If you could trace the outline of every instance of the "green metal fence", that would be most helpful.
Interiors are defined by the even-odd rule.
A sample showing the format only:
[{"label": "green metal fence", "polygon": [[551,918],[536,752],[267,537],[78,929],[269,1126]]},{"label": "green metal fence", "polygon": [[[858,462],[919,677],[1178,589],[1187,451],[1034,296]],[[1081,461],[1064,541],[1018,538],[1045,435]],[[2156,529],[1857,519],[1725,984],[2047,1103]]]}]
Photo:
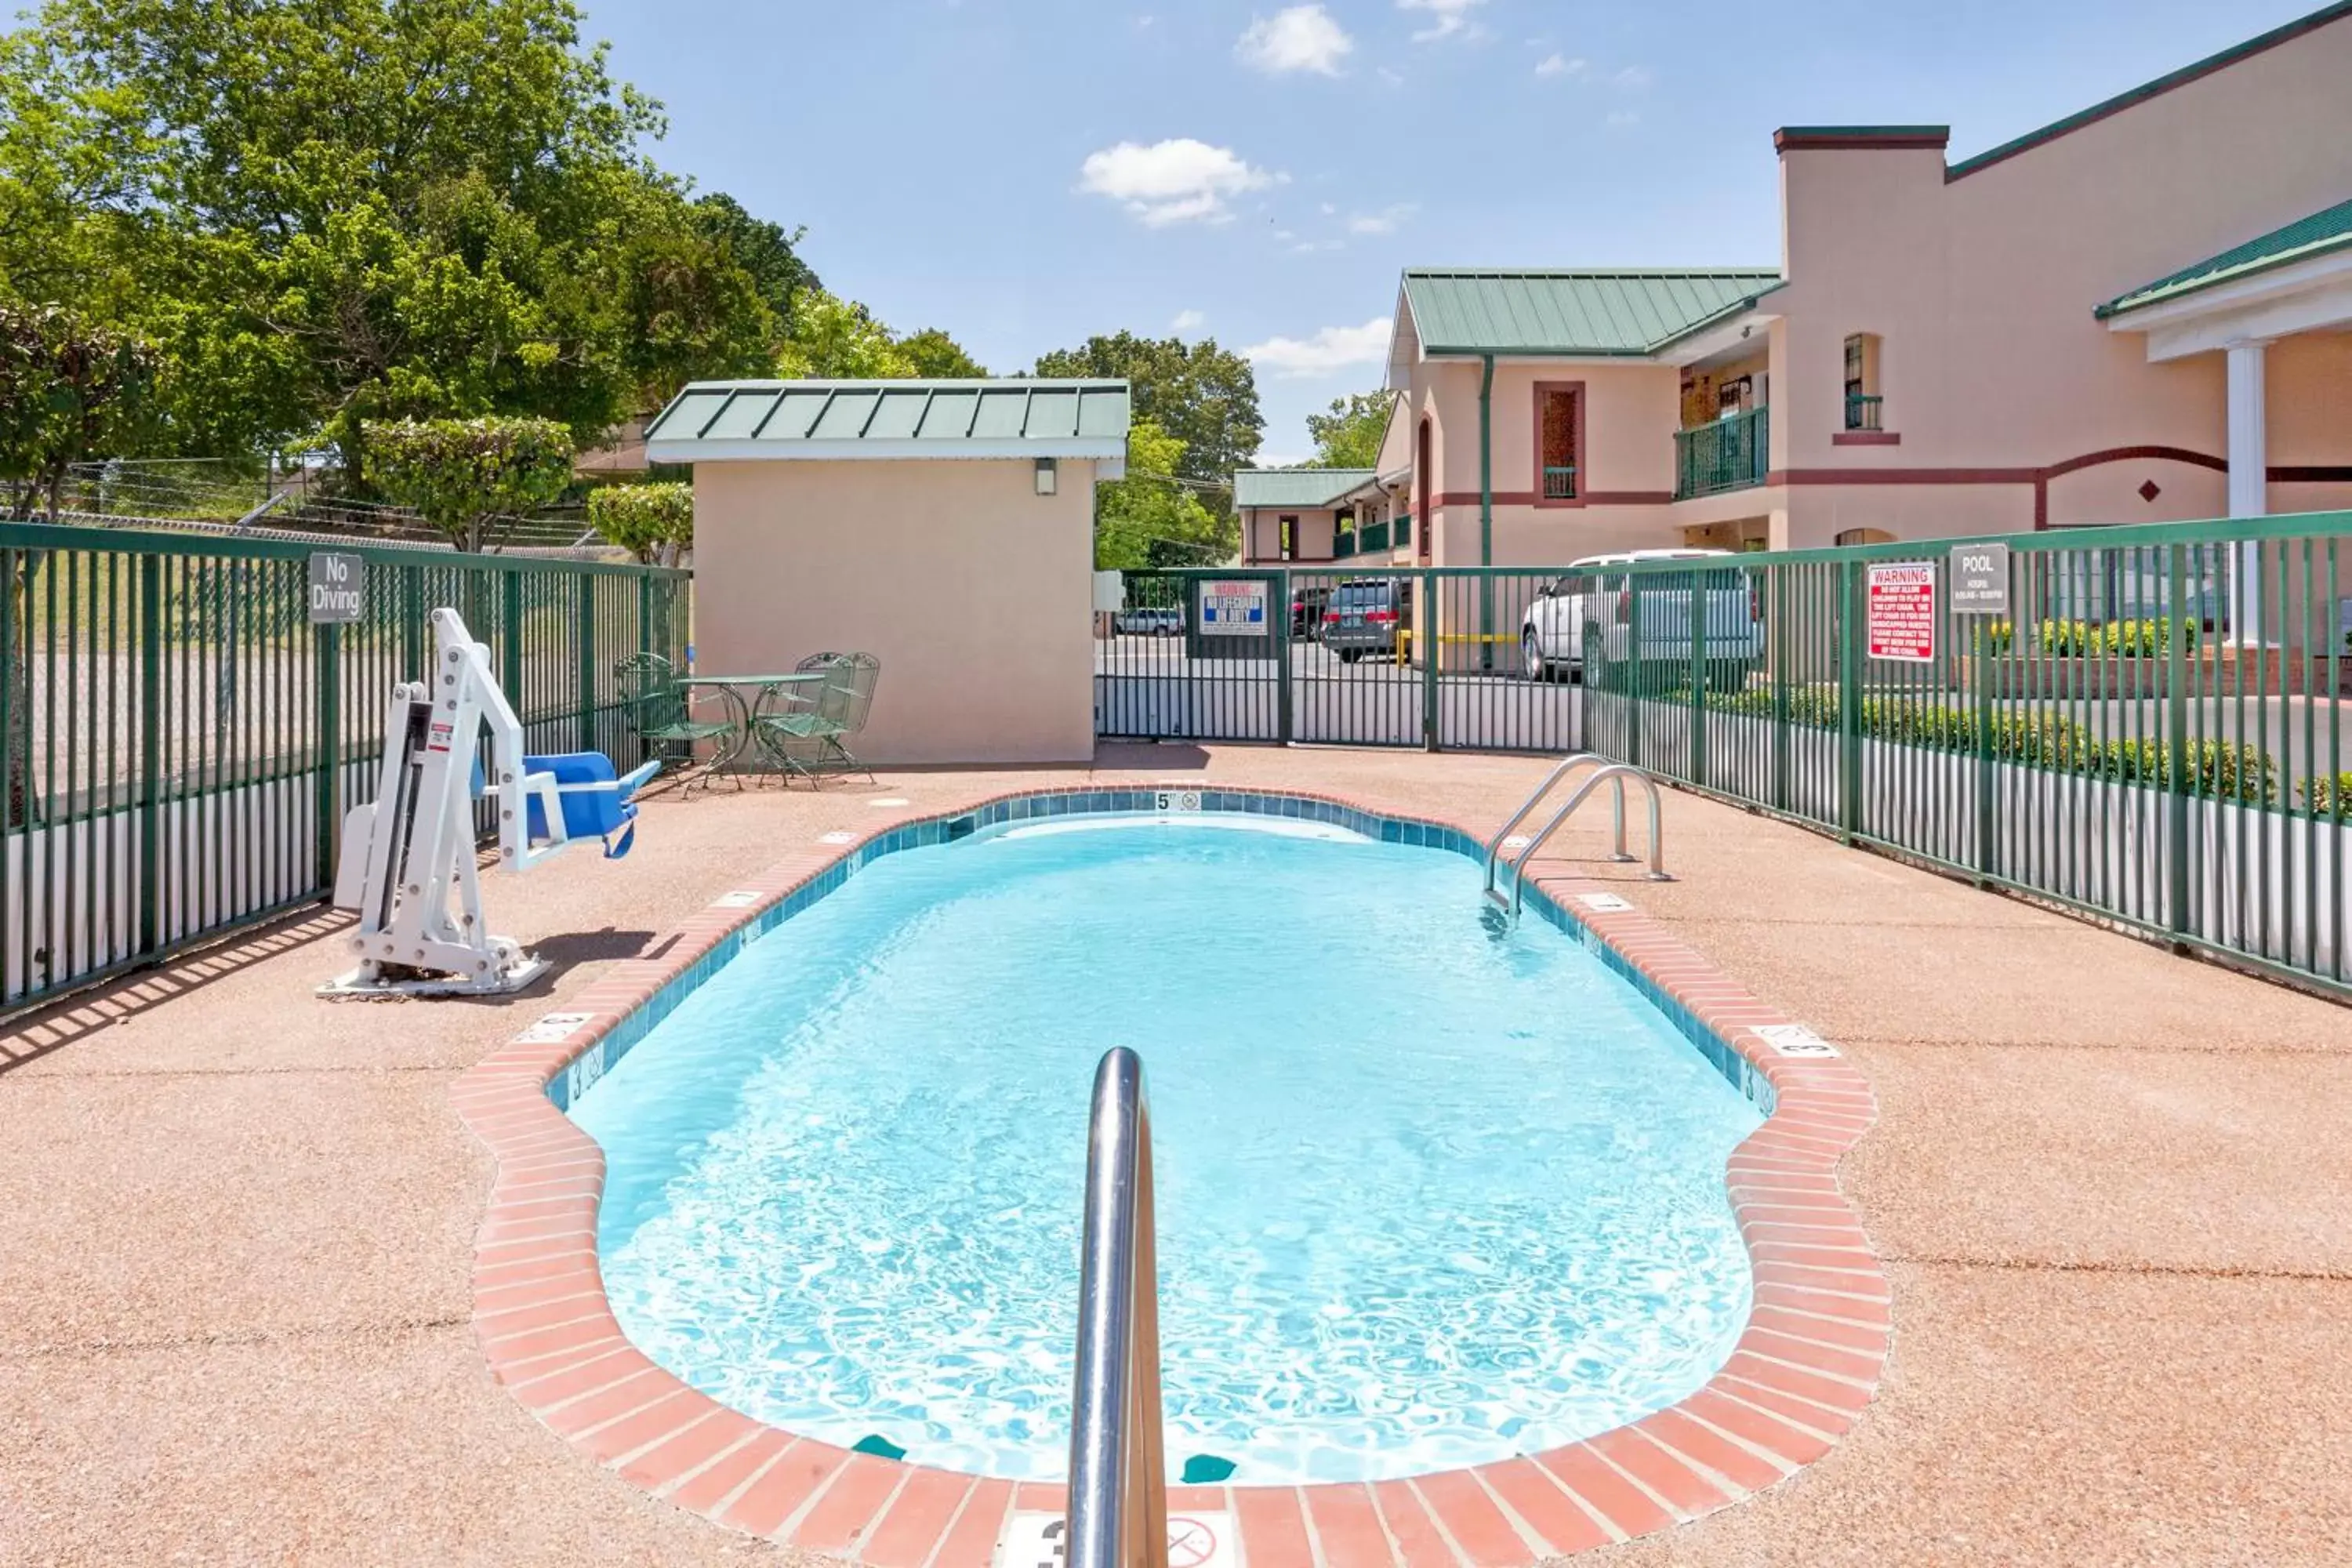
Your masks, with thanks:
[{"label": "green metal fence", "polygon": [[2352,836],[2352,513],[2250,521],[2069,531],[1980,541],[1908,543],[1624,566],[1584,580],[1582,743],[1716,795],[2249,964],[2352,992],[2346,879]]},{"label": "green metal fence", "polygon": [[431,610],[455,606],[497,658],[502,680],[537,750],[601,750],[632,758],[629,720],[613,667],[623,655],[645,649],[681,661],[689,629],[687,573],[577,562],[335,545],[363,562],[361,619],[346,626],[311,626],[307,604],[311,544],[8,522],[0,537],[0,1007],[35,1002],[324,895],[331,886],[340,818],[349,805],[373,796],[390,687],[425,671]]}]

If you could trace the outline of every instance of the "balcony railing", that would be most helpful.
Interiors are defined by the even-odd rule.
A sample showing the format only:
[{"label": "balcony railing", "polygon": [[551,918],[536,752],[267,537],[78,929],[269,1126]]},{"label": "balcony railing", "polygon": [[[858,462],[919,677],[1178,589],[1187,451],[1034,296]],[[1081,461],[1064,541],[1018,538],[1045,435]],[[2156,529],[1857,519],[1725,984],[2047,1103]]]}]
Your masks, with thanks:
[{"label": "balcony railing", "polygon": [[1386,553],[1391,548],[1391,525],[1386,520],[1364,524],[1358,531],[1358,549],[1360,553]]},{"label": "balcony railing", "polygon": [[1357,535],[1352,530],[1340,530],[1335,533],[1333,552],[1333,559],[1345,559],[1358,552]]},{"label": "balcony railing", "polygon": [[1564,466],[1546,466],[1542,471],[1542,498],[1547,500],[1573,500],[1576,496],[1577,469],[1573,465]]},{"label": "balcony railing", "polygon": [[1876,432],[1882,430],[1881,415],[1882,397],[1877,395],[1848,394],[1845,402],[1845,429],[1849,431]]},{"label": "balcony railing", "polygon": [[1676,500],[1685,500],[1763,485],[1768,468],[1769,408],[1759,408],[1676,433]]}]

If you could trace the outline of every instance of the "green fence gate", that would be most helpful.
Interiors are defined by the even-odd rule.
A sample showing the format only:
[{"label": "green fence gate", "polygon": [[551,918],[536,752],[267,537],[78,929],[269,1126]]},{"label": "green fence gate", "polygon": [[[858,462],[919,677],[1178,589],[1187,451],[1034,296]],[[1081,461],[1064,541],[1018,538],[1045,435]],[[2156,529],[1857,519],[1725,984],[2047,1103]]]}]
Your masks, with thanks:
[{"label": "green fence gate", "polygon": [[[599,750],[633,760],[630,722],[613,666],[624,654],[650,650],[682,663],[689,626],[687,573],[572,561],[7,522],[0,525],[0,1008],[37,1001],[322,896],[331,889],[341,813],[374,791],[385,702],[394,683],[425,675],[433,608],[456,607],[492,653],[531,746],[541,751]],[[360,618],[343,626],[310,623],[310,556],[319,552],[360,558]]]},{"label": "green fence gate", "polygon": [[1311,742],[1404,747],[1554,751],[1567,749],[1574,736],[1574,694],[1552,671],[1531,677],[1524,658],[1520,626],[1528,605],[1560,577],[1560,571],[1433,569],[1367,562],[1348,566],[1147,571],[1123,574],[1122,607],[1097,619],[1096,669],[1097,732],[1102,737]]}]

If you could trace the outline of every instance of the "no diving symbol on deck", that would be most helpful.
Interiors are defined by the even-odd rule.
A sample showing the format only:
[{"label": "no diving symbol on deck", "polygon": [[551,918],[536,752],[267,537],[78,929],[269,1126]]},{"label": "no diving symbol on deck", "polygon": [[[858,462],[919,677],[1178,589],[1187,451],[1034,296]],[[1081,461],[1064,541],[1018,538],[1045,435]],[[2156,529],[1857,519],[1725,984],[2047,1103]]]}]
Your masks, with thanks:
[{"label": "no diving symbol on deck", "polygon": [[[1171,1514],[1168,1521],[1168,1561],[1171,1568],[1236,1568],[1233,1516],[1226,1512],[1195,1513]],[[1065,1568],[1066,1562],[1066,1521],[1062,1515],[1039,1512],[1014,1513],[997,1556],[998,1568]]]},{"label": "no diving symbol on deck", "polygon": [[1204,1521],[1195,1517],[1177,1516],[1169,1520],[1168,1552],[1171,1568],[1205,1568],[1215,1553],[1219,1540],[1217,1533]]}]

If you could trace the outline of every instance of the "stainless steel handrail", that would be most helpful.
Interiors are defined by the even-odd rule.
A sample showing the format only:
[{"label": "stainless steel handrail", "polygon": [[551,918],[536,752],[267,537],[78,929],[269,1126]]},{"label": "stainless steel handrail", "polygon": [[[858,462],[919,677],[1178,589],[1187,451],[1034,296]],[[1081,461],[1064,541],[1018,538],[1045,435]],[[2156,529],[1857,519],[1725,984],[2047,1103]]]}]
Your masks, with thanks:
[{"label": "stainless steel handrail", "polygon": [[[1580,766],[1591,765],[1604,768],[1620,766],[1595,753],[1580,752],[1567,754],[1488,842],[1485,866],[1485,895],[1497,903],[1504,901],[1494,891],[1499,855],[1509,834],[1545,800],[1566,775]],[[1626,852],[1625,835],[1624,788],[1622,776],[1613,776],[1613,860],[1629,863],[1633,858]]]},{"label": "stainless steel handrail", "polygon": [[1644,771],[1628,764],[1612,763],[1586,779],[1533,837],[1516,860],[1511,862],[1514,884],[1508,910],[1514,920],[1520,914],[1524,889],[1524,867],[1599,785],[1613,780],[1622,793],[1623,778],[1630,776],[1641,784],[1648,795],[1649,847],[1649,879],[1659,881],[1673,880],[1662,867],[1662,810],[1660,792],[1655,783]]},{"label": "stainless steel handrail", "polygon": [[1167,1533],[1150,1121],[1141,1060],[1123,1046],[1107,1052],[1097,1071],[1090,1118],[1066,1545],[1067,1568],[1167,1568]]}]

